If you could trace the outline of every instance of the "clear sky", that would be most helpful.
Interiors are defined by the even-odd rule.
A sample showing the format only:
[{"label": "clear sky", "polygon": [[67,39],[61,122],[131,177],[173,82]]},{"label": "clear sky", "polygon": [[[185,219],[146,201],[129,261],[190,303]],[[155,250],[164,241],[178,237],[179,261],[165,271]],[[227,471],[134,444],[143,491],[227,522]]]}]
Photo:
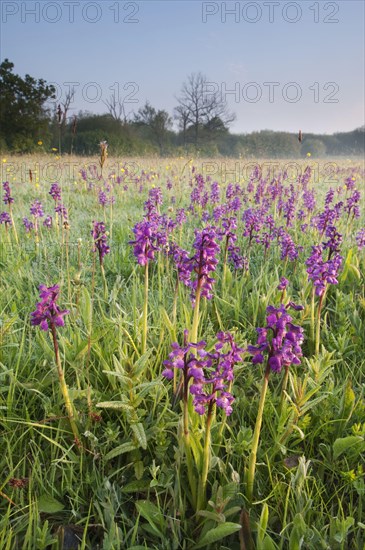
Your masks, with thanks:
[{"label": "clear sky", "polygon": [[73,82],[77,92],[71,109],[76,113],[80,109],[101,113],[107,111],[102,101],[118,90],[128,112],[136,111],[148,99],[153,106],[172,113],[182,84],[189,74],[200,71],[206,75],[212,87],[226,95],[230,109],[236,113],[236,120],[231,127],[232,132],[248,132],[264,129],[326,133],[351,130],[364,124],[364,0],[339,0],[332,2],[325,0],[216,2],[203,2],[196,0],[95,1],[71,0],[39,1],[1,0],[1,59],[7,58],[15,64],[14,71],[22,76],[27,74],[57,84],[58,95],[64,94]]}]

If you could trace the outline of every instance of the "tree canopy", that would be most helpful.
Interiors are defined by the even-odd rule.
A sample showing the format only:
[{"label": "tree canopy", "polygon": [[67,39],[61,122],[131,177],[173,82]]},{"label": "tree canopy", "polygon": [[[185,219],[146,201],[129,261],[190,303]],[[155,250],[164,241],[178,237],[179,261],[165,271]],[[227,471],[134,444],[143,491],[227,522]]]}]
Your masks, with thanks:
[{"label": "tree canopy", "polygon": [[35,144],[35,139],[42,139],[48,131],[49,121],[48,114],[45,104],[48,99],[54,98],[55,90],[53,86],[49,85],[42,79],[36,79],[27,74],[22,78],[18,75],[13,73],[14,64],[7,59],[0,64],[0,87],[1,91],[0,100],[0,142],[2,145],[15,150],[24,151],[32,150]]}]

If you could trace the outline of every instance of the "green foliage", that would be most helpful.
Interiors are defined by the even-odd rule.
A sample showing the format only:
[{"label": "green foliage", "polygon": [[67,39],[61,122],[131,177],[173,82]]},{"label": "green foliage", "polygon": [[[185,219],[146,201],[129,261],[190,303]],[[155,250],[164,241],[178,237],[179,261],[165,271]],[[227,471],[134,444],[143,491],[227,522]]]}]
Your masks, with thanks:
[{"label": "green foliage", "polygon": [[47,85],[43,79],[37,80],[28,75],[23,78],[13,73],[14,64],[7,59],[0,64],[0,85],[1,89],[0,106],[0,143],[5,144],[6,148],[18,152],[30,152],[36,149],[38,140],[47,143],[49,131],[48,127],[47,112],[44,105],[48,99],[54,97],[55,87]]},{"label": "green foliage", "polygon": [[[20,246],[1,244],[0,315],[0,463],[0,549],[62,548],[62,539],[72,541],[81,548],[191,550],[195,548],[240,550],[242,535],[259,550],[362,549],[365,541],[364,424],[364,333],[365,315],[364,260],[354,243],[353,230],[344,235],[343,252],[345,263],[338,285],[327,294],[320,354],[313,356],[310,346],[310,290],[303,261],[317,236],[311,228],[306,235],[295,225],[298,244],[305,247],[298,263],[280,264],[275,246],[266,254],[258,247],[250,248],[250,271],[244,275],[228,268],[226,286],[222,288],[222,270],[218,267],[215,299],[201,308],[200,335],[212,346],[218,330],[230,330],[242,348],[255,341],[256,327],[264,324],[266,305],[280,301],[276,286],[285,269],[290,282],[287,298],[306,306],[303,312],[295,312],[295,322],[305,328],[305,359],[291,371],[283,397],[281,374],[271,376],[265,404],[261,440],[258,450],[254,499],[249,511],[245,495],[245,477],[256,419],[262,374],[260,366],[253,366],[248,355],[235,371],[233,414],[225,419],[218,410],[212,424],[206,506],[195,514],[191,501],[182,429],[180,400],[173,395],[172,385],[161,377],[163,361],[168,357],[172,340],[182,342],[183,329],[191,324],[192,312],[188,288],[179,288],[175,320],[173,316],[175,273],[164,255],[150,269],[148,351],[141,355],[143,276],[127,244],[152,185],[163,187],[162,214],[185,205],[190,192],[191,164],[171,162],[142,166],[149,177],[136,170],[141,190],[121,172],[122,184],[114,185],[114,173],[108,180],[116,197],[112,214],[97,203],[97,181],[91,190],[80,177],[61,176],[63,202],[70,210],[69,246],[61,229],[43,230],[38,248],[20,227],[21,218],[29,214],[29,202],[40,197],[47,213],[54,208],[48,185],[41,177],[37,187],[10,181],[16,200],[13,211],[20,238]],[[29,312],[34,310],[39,284],[62,284],[61,305],[70,310],[65,327],[59,329],[61,355],[69,391],[78,413],[83,450],[75,446],[59,390],[50,337],[29,324]],[[93,268],[91,221],[104,219],[111,234],[111,252],[104,260],[109,292],[105,300],[101,274]],[[190,437],[196,476],[201,467],[205,432],[203,419],[194,418]],[[174,235],[190,251],[195,227],[190,213],[182,231]],[[237,244],[245,248],[247,242],[240,232]],[[164,187],[168,179],[174,184],[172,190]]]}]

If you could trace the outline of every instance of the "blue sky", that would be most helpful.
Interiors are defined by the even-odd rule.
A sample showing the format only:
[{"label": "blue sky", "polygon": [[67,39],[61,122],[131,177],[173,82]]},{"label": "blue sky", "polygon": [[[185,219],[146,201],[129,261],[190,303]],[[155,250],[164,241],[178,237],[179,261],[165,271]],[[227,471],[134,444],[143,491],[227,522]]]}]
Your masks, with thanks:
[{"label": "blue sky", "polygon": [[121,98],[126,99],[126,112],[136,111],[148,99],[153,106],[165,109],[172,114],[181,85],[189,74],[200,71],[207,76],[213,87],[226,95],[230,109],[236,113],[236,120],[230,129],[235,132],[247,132],[265,129],[328,133],[352,129],[364,124],[364,2],[352,0],[330,2],[321,0],[230,2],[201,2],[196,0],[94,1],[39,1],[27,2],[1,0],[1,59],[8,58],[15,64],[15,72],[21,75],[28,74],[57,84],[58,94],[64,94],[71,82],[75,83],[76,93],[72,113],[82,109],[97,113],[106,112],[104,102],[117,88]]}]

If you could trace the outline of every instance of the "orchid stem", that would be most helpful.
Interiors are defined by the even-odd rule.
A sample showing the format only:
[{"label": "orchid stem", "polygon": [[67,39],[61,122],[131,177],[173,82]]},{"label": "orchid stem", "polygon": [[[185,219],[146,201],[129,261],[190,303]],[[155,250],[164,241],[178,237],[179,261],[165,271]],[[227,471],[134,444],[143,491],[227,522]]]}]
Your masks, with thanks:
[{"label": "orchid stem", "polygon": [[207,479],[209,470],[210,460],[210,453],[211,431],[211,426],[213,418],[213,412],[214,404],[213,400],[210,400],[208,409],[206,425],[205,430],[205,438],[203,454],[203,464],[202,473],[200,481],[200,486],[198,495],[197,510],[201,510],[205,506],[206,498],[206,493]]},{"label": "orchid stem", "polygon": [[147,333],[148,327],[147,323],[148,309],[148,287],[149,283],[148,272],[148,261],[145,265],[145,270],[144,293],[143,316],[142,339],[142,353],[143,355],[146,351]]},{"label": "orchid stem", "polygon": [[183,408],[183,422],[184,440],[189,484],[192,495],[193,504],[195,507],[196,499],[196,480],[194,475],[193,466],[192,453],[191,448],[189,428],[189,417],[188,406],[189,394],[188,390],[189,386],[188,370],[186,365],[184,371],[184,385]]},{"label": "orchid stem", "polygon": [[71,428],[74,436],[75,443],[79,448],[80,444],[80,438],[78,429],[75,420],[73,406],[69,394],[67,385],[65,379],[60,357],[59,351],[59,347],[57,339],[56,328],[54,324],[55,323],[51,323],[51,329],[53,341],[56,362],[60,386]]},{"label": "orchid stem", "polygon": [[253,495],[254,480],[255,474],[257,453],[259,442],[261,428],[262,424],[264,407],[268,385],[269,378],[270,372],[270,368],[269,363],[267,363],[262,386],[258,410],[254,432],[249,462],[249,466],[247,476],[247,498],[250,504],[252,503]]},{"label": "orchid stem", "polygon": [[196,293],[194,310],[193,321],[190,340],[191,342],[196,343],[198,339],[198,335],[199,315],[200,302],[201,292],[201,287],[199,283],[197,289]]},{"label": "orchid stem", "polygon": [[318,307],[316,323],[316,333],[315,348],[315,352],[317,356],[319,353],[320,343],[321,313],[322,308],[325,294],[325,291],[320,297]]}]

